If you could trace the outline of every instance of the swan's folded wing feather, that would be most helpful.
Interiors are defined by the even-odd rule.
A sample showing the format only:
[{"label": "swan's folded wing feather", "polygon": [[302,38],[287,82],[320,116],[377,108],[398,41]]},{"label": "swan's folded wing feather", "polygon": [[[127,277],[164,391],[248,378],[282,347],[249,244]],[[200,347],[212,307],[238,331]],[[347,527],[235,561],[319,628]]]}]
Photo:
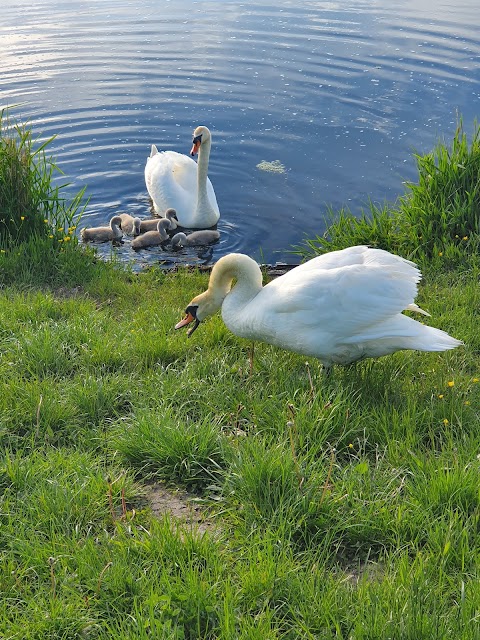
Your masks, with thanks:
[{"label": "swan's folded wing feather", "polygon": [[387,270],[379,265],[354,265],[352,266],[328,269],[310,269],[297,271],[297,277],[292,277],[296,269],[273,281],[264,288],[262,294],[269,292],[263,300],[273,314],[290,314],[292,322],[306,326],[321,326],[335,332],[337,330],[345,335],[352,335],[371,325],[379,323],[400,313],[412,304],[417,292],[418,271],[413,267],[405,273],[403,266],[398,270]]},{"label": "swan's folded wing feather", "polygon": [[[177,215],[183,216],[187,222],[195,213],[197,202],[197,164],[191,157],[172,151],[162,151],[147,159],[145,170],[145,180],[148,192],[155,203],[160,213],[172,206],[177,210]],[[214,210],[219,214],[219,210],[213,186],[209,178],[207,176],[207,195]]]},{"label": "swan's folded wing feather", "polygon": [[196,177],[197,165],[190,157],[172,151],[159,152],[148,160],[145,169],[145,182],[149,193],[156,205],[158,212],[161,213],[173,204],[177,211],[195,211],[197,194]]},{"label": "swan's folded wing feather", "polygon": [[180,188],[189,191],[193,191],[196,199],[197,183],[197,163],[191,158],[185,155],[176,153],[172,153],[169,158],[169,165],[168,169],[171,173],[173,179]]},{"label": "swan's folded wing feather", "polygon": [[402,271],[406,277],[415,277],[417,282],[421,280],[421,275],[418,269],[414,263],[404,258],[380,249],[376,249],[370,248],[364,245],[359,245],[340,250],[334,251],[317,256],[301,264],[291,271],[282,276],[285,280],[296,279],[300,273],[315,272],[319,270],[336,270],[345,267],[357,265],[375,265],[382,266],[385,270],[394,269],[398,271]]},{"label": "swan's folded wing feather", "polygon": [[145,170],[145,175],[147,186],[153,185],[159,182],[167,181],[171,181],[182,189],[189,191],[193,189],[196,194],[197,165],[194,160],[183,154],[171,151],[160,152],[148,160]]}]

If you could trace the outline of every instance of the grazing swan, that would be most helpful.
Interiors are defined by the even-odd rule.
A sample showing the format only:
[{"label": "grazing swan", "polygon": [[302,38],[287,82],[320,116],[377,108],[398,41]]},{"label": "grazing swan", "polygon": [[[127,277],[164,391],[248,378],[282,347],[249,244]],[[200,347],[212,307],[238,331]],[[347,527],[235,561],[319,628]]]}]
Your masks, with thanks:
[{"label": "grazing swan", "polygon": [[131,244],[132,248],[136,250],[152,246],[157,246],[161,244],[169,238],[168,234],[166,230],[170,228],[170,220],[163,218],[157,221],[157,230],[149,231],[138,236],[133,239]]},{"label": "grazing swan", "polygon": [[199,152],[198,164],[191,158],[186,155],[171,151],[158,152],[156,146],[152,145],[150,156],[147,160],[145,171],[145,179],[148,192],[153,202],[155,210],[160,216],[169,206],[176,209],[179,225],[186,228],[204,229],[214,226],[217,222],[220,216],[218,205],[213,187],[207,176],[209,158],[211,146],[211,134],[208,128],[204,126],[198,126],[193,133],[193,144],[190,154],[192,156]]},{"label": "grazing swan", "polygon": [[[139,233],[143,233],[147,231],[156,230],[158,222],[158,218],[153,218],[151,219],[141,220],[139,227]],[[172,231],[178,227],[177,220],[176,209],[170,208],[165,211],[164,217],[170,221],[170,227],[167,231]]]},{"label": "grazing swan", "polygon": [[121,228],[125,235],[134,236],[139,234],[140,225],[141,221],[140,218],[131,216],[131,214],[123,213],[118,215],[121,219]]},{"label": "grazing swan", "polygon": [[172,247],[178,247],[189,246],[204,245],[212,243],[216,241],[220,238],[220,233],[215,230],[202,230],[193,232],[187,236],[184,232],[179,232],[172,237]]},{"label": "grazing swan", "polygon": [[121,223],[122,221],[120,216],[113,216],[110,221],[110,226],[83,228],[80,235],[83,242],[93,241],[96,242],[120,241],[123,235],[121,228]]},{"label": "grazing swan", "polygon": [[293,269],[262,287],[262,273],[256,262],[246,255],[233,253],[221,258],[213,267],[207,291],[194,298],[186,308],[186,317],[176,325],[176,330],[194,321],[188,335],[193,333],[201,321],[221,308],[224,323],[237,336],[266,342],[304,355],[317,357],[326,368],[336,364],[347,364],[368,357],[379,357],[400,350],[441,351],[454,348],[462,343],[441,330],[424,325],[401,313],[406,310],[427,314],[414,303],[421,274],[414,263],[383,250],[359,246],[356,246],[319,256]]}]

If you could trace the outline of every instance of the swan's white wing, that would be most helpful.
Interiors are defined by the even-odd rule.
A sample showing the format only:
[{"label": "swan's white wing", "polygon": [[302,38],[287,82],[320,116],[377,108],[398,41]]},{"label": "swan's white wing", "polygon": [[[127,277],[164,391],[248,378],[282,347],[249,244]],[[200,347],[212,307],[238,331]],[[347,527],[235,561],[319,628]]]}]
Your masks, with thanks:
[{"label": "swan's white wing", "polygon": [[352,266],[356,264],[377,264],[382,266],[387,269],[394,267],[397,269],[401,269],[411,274],[413,268],[420,281],[421,275],[414,263],[401,257],[383,250],[371,248],[361,245],[357,245],[341,250],[330,252],[316,257],[300,265],[290,272],[281,277],[287,279],[292,272],[298,273],[300,272],[315,271],[319,269],[335,269],[346,266]]},{"label": "swan's white wing", "polygon": [[145,180],[148,192],[155,204],[158,213],[162,215],[166,209],[171,207],[176,209],[177,216],[190,214],[196,209],[197,197],[197,164],[193,159],[185,155],[172,151],[166,151],[158,153],[147,159],[145,170]]},{"label": "swan's white wing", "polygon": [[292,325],[308,327],[316,326],[331,333],[344,336],[354,335],[399,313],[412,304],[417,293],[417,284],[421,276],[417,268],[410,262],[381,250],[354,247],[343,252],[318,257],[296,268],[268,284],[256,298],[255,305],[261,302],[264,309],[274,317],[288,313]]}]

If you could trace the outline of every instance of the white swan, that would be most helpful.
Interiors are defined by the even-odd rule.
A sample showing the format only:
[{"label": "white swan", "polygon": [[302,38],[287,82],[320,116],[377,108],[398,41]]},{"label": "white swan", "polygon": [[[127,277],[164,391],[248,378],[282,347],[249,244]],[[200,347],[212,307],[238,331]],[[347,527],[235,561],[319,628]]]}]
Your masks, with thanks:
[{"label": "white swan", "polygon": [[[153,219],[140,220],[139,229],[139,233],[143,233],[147,231],[156,230],[158,222],[158,218],[151,218]],[[164,217],[170,221],[170,226],[167,231],[172,231],[178,227],[177,220],[176,210],[172,208],[168,208],[164,213]]]},{"label": "white swan", "polygon": [[139,231],[141,222],[140,218],[134,217],[127,213],[118,214],[121,219],[121,228],[125,235],[133,236],[137,235],[141,232]]},{"label": "white swan", "polygon": [[195,231],[187,235],[182,232],[177,233],[173,236],[171,241],[174,248],[177,247],[189,246],[204,245],[212,243],[216,241],[220,238],[220,233],[215,230],[203,230],[199,231]]},{"label": "white swan", "polygon": [[110,226],[83,228],[80,233],[82,241],[85,242],[91,241],[98,242],[117,241],[121,240],[123,233],[121,229],[121,220],[120,216],[113,216],[110,221]]},{"label": "white swan", "polygon": [[[200,322],[221,308],[224,323],[237,336],[266,342],[304,355],[317,357],[326,367],[336,364],[346,364],[368,357],[379,357],[400,350],[441,351],[454,348],[463,343],[440,330],[424,325],[401,313],[405,309],[426,314],[414,302],[421,274],[413,263],[383,250],[359,245],[317,257],[297,267],[262,287],[262,272],[255,261],[243,254],[230,254],[221,258],[213,267],[207,291],[194,298],[186,308],[186,317],[176,325],[176,330],[194,321],[190,336]],[[232,288],[233,278],[237,282]]]},{"label": "white swan", "polygon": [[161,244],[169,238],[168,234],[166,230],[170,228],[170,220],[163,218],[157,221],[157,230],[152,230],[137,236],[133,239],[131,244],[132,248],[136,250],[152,246],[157,246]]},{"label": "white swan", "polygon": [[211,134],[208,128],[204,126],[198,126],[193,133],[193,145],[190,154],[192,156],[199,152],[198,164],[191,158],[186,155],[171,151],[158,152],[156,146],[152,145],[150,156],[147,160],[145,171],[145,179],[148,192],[153,202],[155,210],[160,216],[167,208],[172,207],[176,209],[179,225],[186,228],[204,229],[214,226],[217,222],[220,216],[218,205],[213,187],[207,176],[209,158],[211,146]]}]

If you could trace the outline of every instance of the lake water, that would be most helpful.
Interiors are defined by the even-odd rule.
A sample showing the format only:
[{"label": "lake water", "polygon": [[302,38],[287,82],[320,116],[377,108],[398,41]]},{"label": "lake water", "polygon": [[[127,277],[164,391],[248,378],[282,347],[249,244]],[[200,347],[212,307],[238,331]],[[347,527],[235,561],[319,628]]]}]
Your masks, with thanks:
[{"label": "lake water", "polygon": [[[444,3],[432,0],[357,0],[309,2],[282,0],[256,2],[164,0],[34,0],[3,0],[0,21],[0,105],[20,105],[12,111],[17,119],[29,121],[40,139],[58,135],[49,148],[75,192],[85,185],[91,199],[81,225],[100,225],[121,210],[142,217],[149,216],[149,201],[144,182],[144,168],[151,144],[189,154],[193,127],[203,123],[212,130],[213,141],[209,172],[219,202],[221,239],[207,258],[188,248],[178,253],[157,248],[135,254],[128,241],[116,251],[121,259],[141,265],[161,260],[199,262],[241,250],[262,262],[297,261],[288,249],[323,231],[327,205],[357,212],[369,201],[395,200],[404,190],[404,181],[416,179],[413,151],[428,152],[439,138],[451,140],[459,113],[468,132],[480,110],[480,14],[478,0]],[[277,161],[284,172],[264,171],[258,164]],[[109,256],[112,248],[103,245],[101,255]]]}]

